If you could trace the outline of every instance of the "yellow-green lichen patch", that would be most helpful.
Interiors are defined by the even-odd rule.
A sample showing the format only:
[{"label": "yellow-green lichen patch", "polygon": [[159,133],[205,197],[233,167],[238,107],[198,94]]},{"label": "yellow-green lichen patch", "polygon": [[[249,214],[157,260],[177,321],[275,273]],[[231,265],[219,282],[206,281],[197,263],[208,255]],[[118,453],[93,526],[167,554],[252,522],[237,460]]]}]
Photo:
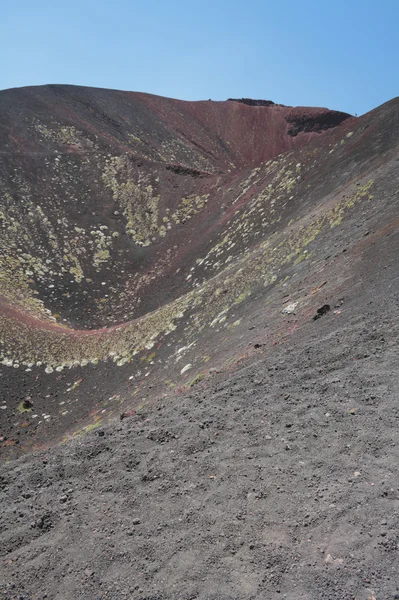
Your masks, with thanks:
[{"label": "yellow-green lichen patch", "polygon": [[86,433],[87,433],[96,429],[100,426],[101,426],[101,419],[99,419],[93,423],[90,424],[83,428],[83,432]]},{"label": "yellow-green lichen patch", "polygon": [[102,423],[102,419],[99,415],[95,415],[94,421],[91,423],[78,430],[73,433],[73,437],[77,437],[88,433],[95,430],[99,427],[100,427]]},{"label": "yellow-green lichen patch", "polygon": [[298,256],[294,262],[294,265],[296,265],[300,263],[305,260],[309,259],[311,255],[306,250]]},{"label": "yellow-green lichen patch", "polygon": [[371,200],[373,199],[373,195],[371,194],[370,190],[374,183],[371,179],[368,183],[362,186],[357,189],[356,193],[340,201],[334,208],[331,215],[330,225],[332,229],[333,228],[339,225],[342,221],[344,217],[346,210],[351,208],[361,200],[364,198]]},{"label": "yellow-green lichen patch", "polygon": [[152,362],[156,355],[156,352],[152,352],[151,354],[141,357],[141,360],[150,363]]},{"label": "yellow-green lichen patch", "polygon": [[121,208],[126,220],[126,233],[140,246],[148,246],[159,237],[165,237],[173,222],[177,225],[183,224],[204,209],[210,194],[198,195],[193,194],[182,198],[171,215],[168,208],[165,216],[160,215],[160,195],[155,193],[152,184],[143,176],[137,175],[133,169],[126,155],[109,157],[106,161],[102,176],[103,184],[112,190],[113,198]]},{"label": "yellow-green lichen patch", "polygon": [[95,145],[92,141],[85,138],[82,132],[78,130],[73,126],[69,125],[62,125],[54,121],[51,125],[47,125],[36,119],[33,122],[33,129],[39,134],[39,138],[43,141],[50,141],[62,146],[72,146],[78,149],[85,147],[93,148]]},{"label": "yellow-green lichen patch", "polygon": [[28,413],[33,411],[33,407],[29,404],[26,403],[26,401],[22,401],[18,406],[18,412],[22,414],[24,413]]},{"label": "yellow-green lichen patch", "polygon": [[[302,168],[301,163],[293,164],[291,154],[287,154],[279,158],[270,161],[263,166],[253,170],[245,180],[240,184],[243,188],[232,205],[239,202],[241,198],[252,190],[252,197],[241,211],[236,211],[227,230],[222,233],[223,237],[210,249],[205,257],[197,260],[197,265],[214,271],[222,269],[237,256],[243,252],[244,244],[252,244],[256,237],[262,235],[265,230],[280,222],[288,204],[294,197],[294,190]],[[261,191],[257,191],[261,181],[270,181]]]},{"label": "yellow-green lichen patch", "polygon": [[113,240],[113,236],[106,235],[101,227],[100,229],[95,229],[90,232],[94,240],[93,264],[96,270],[99,271],[101,267],[102,263],[106,263],[110,257],[110,248],[112,244]]},{"label": "yellow-green lichen patch", "polygon": [[4,315],[0,316],[0,339],[8,364],[41,363],[48,370],[55,370],[59,367],[67,368],[79,364],[83,366],[92,361],[112,360],[117,364],[126,364],[136,354],[152,347],[157,339],[174,330],[187,311],[190,315],[185,322],[185,331],[181,340],[186,348],[189,338],[195,339],[203,328],[209,326],[217,327],[226,321],[230,311],[263,285],[269,285],[274,282],[284,266],[292,264],[305,253],[311,243],[325,230],[330,229],[332,223],[347,213],[357,203],[370,197],[371,181],[350,196],[334,203],[327,211],[321,208],[311,219],[307,217],[295,223],[290,232],[285,231],[279,235],[265,241],[254,250],[245,254],[241,258],[205,283],[170,303],[136,320],[112,329],[77,335],[69,331],[62,332],[48,328],[40,328]]},{"label": "yellow-green lichen patch", "polygon": [[237,327],[241,323],[241,319],[238,319],[232,323],[229,326],[228,325],[229,329]]},{"label": "yellow-green lichen patch", "polygon": [[188,387],[193,387],[205,379],[205,373],[198,373],[197,375],[185,384]]},{"label": "yellow-green lichen patch", "polygon": [[175,382],[174,384],[171,380],[167,380],[164,382],[165,384],[168,388],[172,389],[176,386]]},{"label": "yellow-green lichen patch", "polygon": [[158,235],[159,204],[160,200],[160,196],[155,194],[152,185],[148,183],[136,181],[136,177],[126,155],[112,157],[107,159],[103,173],[102,178],[104,185],[112,190],[114,200],[118,203],[122,210],[126,220],[126,233],[130,235],[137,245],[143,246],[147,246],[151,244],[154,236]]},{"label": "yellow-green lichen patch", "polygon": [[84,379],[80,378],[74,382],[67,390],[69,392],[75,390],[80,384],[83,380]]},{"label": "yellow-green lichen patch", "polygon": [[251,295],[251,291],[247,290],[243,292],[234,300],[234,304],[239,304],[245,300],[245,299]]},{"label": "yellow-green lichen patch", "polygon": [[171,217],[176,224],[183,224],[197,214],[200,213],[205,206],[209,197],[209,193],[201,196],[193,195],[183,198],[176,209],[172,214]]}]

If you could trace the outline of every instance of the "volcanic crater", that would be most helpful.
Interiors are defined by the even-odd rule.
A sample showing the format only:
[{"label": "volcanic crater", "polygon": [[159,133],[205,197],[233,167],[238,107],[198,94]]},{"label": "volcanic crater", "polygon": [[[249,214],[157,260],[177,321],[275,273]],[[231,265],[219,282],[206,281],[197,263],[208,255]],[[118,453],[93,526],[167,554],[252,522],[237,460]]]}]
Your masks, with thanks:
[{"label": "volcanic crater", "polygon": [[[41,481],[48,462],[67,461],[75,452],[77,470],[60,478],[93,476],[106,463],[85,462],[85,448],[94,448],[94,456],[111,451],[111,465],[123,461],[128,472],[137,469],[138,506],[152,501],[153,525],[157,520],[158,533],[149,529],[137,544],[138,561],[145,548],[159,567],[153,573],[142,565],[133,572],[148,582],[133,586],[132,598],[275,598],[285,588],[286,598],[333,598],[322,591],[325,564],[306,571],[299,595],[295,595],[290,545],[304,558],[308,550],[276,523],[289,517],[278,513],[280,487],[285,485],[300,467],[292,462],[298,452],[304,465],[312,454],[306,477],[317,471],[317,456],[321,456],[330,475],[334,470],[320,432],[332,413],[350,439],[361,438],[364,458],[372,438],[373,409],[384,419],[382,406],[373,404],[384,386],[394,412],[391,368],[398,306],[399,102],[397,98],[358,118],[325,108],[287,107],[268,100],[230,99],[224,102],[187,102],[140,93],[58,85],[0,91],[0,447],[6,459],[34,460],[34,472]],[[179,554],[179,534],[163,539],[164,519],[159,513],[164,492],[176,473],[165,450],[154,450],[168,443],[181,459],[184,482],[218,478],[218,455],[228,471],[229,460],[259,461],[243,467],[251,489],[228,475],[222,493],[241,493],[229,517],[247,541],[242,528],[252,514],[250,551],[258,547],[258,559],[249,561],[236,536],[219,532],[218,560],[228,574],[212,593],[211,582],[218,578],[214,565],[187,581],[187,595],[182,586],[193,564],[200,564],[198,552],[212,562],[209,545],[199,527],[195,531],[196,547],[184,549],[187,569],[175,564],[180,577],[173,578],[165,560],[169,545]],[[59,581],[50,598],[120,598],[112,575],[101,583],[105,596],[97,596],[100,574],[88,566],[82,575],[76,562],[65,588]],[[59,511],[43,512],[20,543],[7,533],[6,550],[17,560],[42,534],[58,530]],[[270,496],[259,488],[263,467],[280,483],[270,498],[270,539],[261,541],[257,510]],[[359,585],[337,583],[339,579],[328,579],[341,598],[353,598]],[[188,487],[175,497],[185,518],[195,520],[197,508],[187,509]],[[342,471],[348,456],[342,439],[331,449]],[[354,422],[360,404],[370,419],[363,429]],[[11,486],[11,506],[18,504],[18,466]],[[308,447],[298,442],[302,428],[314,437]],[[22,594],[21,579],[32,584],[32,569],[13,586]],[[266,439],[277,446],[261,459]],[[326,552],[334,569],[343,565],[330,551]],[[384,583],[384,593],[395,593],[393,579]],[[129,435],[145,433],[145,441],[127,441]],[[260,561],[267,561],[269,575],[260,575]],[[391,423],[378,433],[390,439]],[[209,492],[213,503],[223,502],[216,492]],[[93,556],[94,547],[84,541],[87,555]],[[284,485],[272,469],[283,469]],[[126,575],[125,598],[133,578]],[[73,492],[62,493],[66,507]],[[85,581],[78,591],[75,573]],[[374,356],[368,369],[359,363]],[[162,539],[158,549],[151,545],[157,536]],[[162,490],[154,480],[168,479]],[[204,511],[210,524],[216,513]],[[372,488],[361,491],[371,501]],[[29,597],[39,598],[40,585]],[[310,502],[303,490],[302,505]],[[350,395],[344,408],[342,394]],[[205,592],[197,581],[206,581]]]},{"label": "volcanic crater", "polygon": [[[51,85],[3,91],[0,95],[0,171],[2,232],[0,266],[2,366],[5,404],[2,431],[6,446],[37,444],[69,431],[96,409],[97,424],[116,410],[107,397],[118,396],[121,406],[138,404],[146,398],[148,381],[159,392],[162,386],[185,385],[180,376],[183,353],[177,347],[197,349],[195,359],[189,350],[185,362],[199,374],[229,358],[227,346],[234,345],[242,315],[249,298],[264,297],[269,303],[279,287],[304,270],[314,271],[318,255],[312,248],[319,238],[343,236],[341,223],[357,204],[367,204],[375,192],[373,165],[390,148],[385,137],[381,142],[387,149],[377,148],[373,135],[378,138],[396,104],[387,105],[360,119],[323,108],[293,108],[259,100],[186,102],[144,94],[70,86]],[[14,421],[26,397],[33,398],[36,423],[24,412]],[[92,381],[103,378],[103,374],[114,394],[99,394]],[[82,381],[78,400],[69,391],[77,379]],[[360,170],[355,158],[361,154],[363,164]]]}]

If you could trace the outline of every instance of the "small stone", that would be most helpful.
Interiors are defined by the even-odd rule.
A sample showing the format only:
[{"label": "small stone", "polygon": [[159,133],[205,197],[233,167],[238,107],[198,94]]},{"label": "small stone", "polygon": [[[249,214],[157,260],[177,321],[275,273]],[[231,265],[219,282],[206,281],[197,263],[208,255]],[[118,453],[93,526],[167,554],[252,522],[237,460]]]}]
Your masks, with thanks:
[{"label": "small stone", "polygon": [[141,523],[139,522],[141,522],[139,518],[133,518],[132,523],[133,525],[137,525]]},{"label": "small stone", "polygon": [[325,563],[330,564],[332,564],[334,562],[332,557],[331,554],[327,554],[326,558],[325,559]]},{"label": "small stone", "polygon": [[87,577],[92,577],[94,575],[94,571],[90,570],[92,569],[86,568],[88,569],[85,569],[84,573],[86,576]]},{"label": "small stone", "polygon": [[281,310],[282,314],[295,314],[295,310],[298,305],[298,302],[294,302],[290,304],[289,304],[284,308]]}]

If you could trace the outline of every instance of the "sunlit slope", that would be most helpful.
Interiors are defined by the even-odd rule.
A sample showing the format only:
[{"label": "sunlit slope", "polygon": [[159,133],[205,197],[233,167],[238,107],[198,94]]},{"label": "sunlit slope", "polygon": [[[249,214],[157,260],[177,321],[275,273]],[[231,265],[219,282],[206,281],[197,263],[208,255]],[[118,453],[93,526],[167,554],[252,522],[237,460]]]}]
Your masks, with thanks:
[{"label": "sunlit slope", "polygon": [[[186,282],[186,271],[196,264],[196,259],[210,249],[216,237],[225,228],[217,223],[235,203],[244,201],[254,185],[262,185],[266,175],[273,176],[276,167],[272,165],[258,176],[256,171],[263,163],[292,148],[301,146],[327,128],[346,120],[347,115],[322,109],[296,109],[278,106],[249,106],[241,102],[185,102],[147,95],[69,86],[46,86],[5,91],[0,94],[0,183],[1,213],[4,235],[1,241],[2,259],[0,267],[3,299],[32,313],[77,327],[90,328],[116,324],[140,315],[179,295],[190,287]],[[280,182],[292,188],[298,176],[296,170]]]},{"label": "sunlit slope", "polygon": [[[356,120],[333,112],[329,123],[324,109],[295,109],[277,106],[251,106],[242,102],[188,103],[145,95],[60,86],[4,92],[16,96],[3,130],[4,150],[1,173],[3,223],[0,316],[4,408],[1,413],[4,444],[29,447],[121,413],[149,400],[153,394],[169,394],[176,386],[201,384],[210,370],[246,354],[251,347],[277,343],[293,328],[310,322],[319,304],[339,302],[342,291],[356,275],[366,244],[382,244],[369,233],[394,222],[397,185],[398,104],[395,100]],[[347,294],[355,293],[351,283]]]}]

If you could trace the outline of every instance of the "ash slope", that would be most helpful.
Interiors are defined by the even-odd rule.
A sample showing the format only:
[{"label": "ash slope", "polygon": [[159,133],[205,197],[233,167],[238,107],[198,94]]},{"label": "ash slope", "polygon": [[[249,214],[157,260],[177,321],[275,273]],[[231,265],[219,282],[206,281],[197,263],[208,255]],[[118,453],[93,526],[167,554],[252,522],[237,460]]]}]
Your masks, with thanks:
[{"label": "ash slope", "polygon": [[[45,312],[36,297],[53,313],[61,295],[68,292],[76,305],[85,305],[76,291],[83,282],[64,280],[57,274],[71,263],[54,263],[52,273],[40,274],[32,260],[21,269],[17,260],[8,278],[19,285],[16,296],[11,285],[2,306],[2,339],[11,357],[3,367],[5,452],[32,449],[32,443],[56,441],[66,431],[97,429],[53,448],[9,461],[0,471],[1,525],[2,530],[0,589],[5,598],[73,600],[107,598],[232,600],[284,597],[288,600],[387,599],[399,594],[397,574],[399,503],[397,382],[399,139],[399,102],[395,100],[358,119],[345,119],[339,126],[323,133],[304,133],[304,143],[258,164],[230,165],[221,158],[212,165],[166,162],[174,181],[168,202],[210,193],[206,203],[178,225],[171,215],[170,248],[177,246],[166,275],[167,287],[148,282],[140,288],[153,311],[134,305],[136,320],[112,327],[101,310],[79,311],[60,301],[60,319]],[[67,221],[64,231],[48,208],[62,178],[61,189],[67,188],[64,162],[60,174],[42,179],[54,189],[45,202],[39,186],[34,206],[40,206],[54,229],[42,238],[62,249],[61,236],[76,226],[86,230],[85,220],[95,209],[78,211],[73,219],[58,206],[58,217]],[[162,161],[141,160],[117,173],[110,193],[127,191],[134,199],[145,168],[161,174]],[[135,240],[121,227],[133,274],[141,257],[153,257],[163,239]],[[15,210],[31,198],[14,189],[11,229],[33,238],[37,221],[23,220]],[[117,263],[93,276],[92,257],[78,264],[95,286],[114,277]],[[169,100],[149,98],[159,119]],[[106,232],[103,212],[86,229]],[[247,110],[279,110],[283,107],[240,104]],[[31,190],[43,183],[21,167],[19,174],[29,174]],[[24,252],[42,260],[42,246]],[[112,415],[123,415],[122,421],[103,422]],[[58,290],[52,306],[48,290]],[[66,160],[58,150],[54,159]],[[196,188],[184,188],[194,179]]]},{"label": "ash slope", "polygon": [[0,468],[1,513],[0,592],[8,600],[78,600],[161,599],[235,600],[274,599],[299,600],[346,600],[393,599],[399,592],[397,572],[399,511],[397,341],[398,308],[389,286],[394,278],[392,255],[397,243],[392,233],[385,253],[375,257],[371,248],[367,254],[374,267],[361,272],[363,289],[333,313],[308,324],[272,348],[259,349],[246,365],[216,375],[206,388],[156,402],[121,423],[109,425],[47,452],[25,457]]},{"label": "ash slope", "polygon": [[[363,237],[367,231],[392,227],[396,196],[397,104],[395,100],[358,119],[321,109],[309,109],[274,106],[253,106],[238,101],[188,103],[145,95],[62,86],[7,91],[2,95],[3,149],[2,176],[3,204],[1,336],[3,350],[1,431],[5,453],[33,449],[76,433],[100,426],[104,420],[140,408],[156,396],[172,396],[180,389],[203,384],[209,372],[248,354],[249,345],[275,345],[285,333],[305,325],[321,305],[337,302],[361,264],[364,246],[375,243],[373,236]],[[294,306],[294,318],[285,308]]]}]

